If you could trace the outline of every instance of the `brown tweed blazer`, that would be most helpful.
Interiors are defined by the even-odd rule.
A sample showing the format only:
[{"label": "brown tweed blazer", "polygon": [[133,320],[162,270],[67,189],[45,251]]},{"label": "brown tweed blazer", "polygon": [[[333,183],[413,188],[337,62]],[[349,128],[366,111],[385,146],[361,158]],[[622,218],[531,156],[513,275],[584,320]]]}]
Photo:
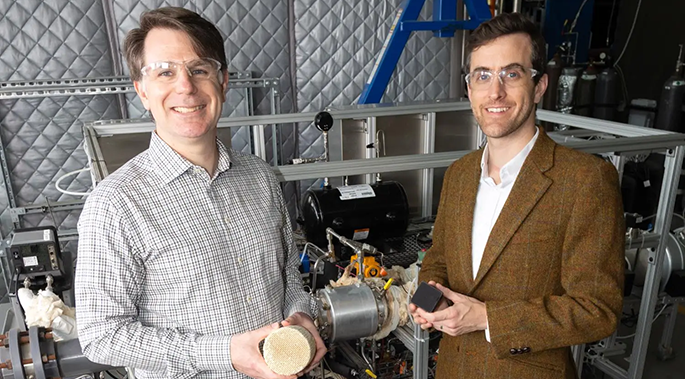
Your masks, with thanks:
[{"label": "brown tweed blazer", "polygon": [[434,280],[457,292],[485,301],[491,341],[487,343],[482,330],[457,337],[443,335],[438,356],[437,378],[523,378],[577,378],[569,346],[599,340],[615,331],[622,306],[625,227],[617,172],[613,166],[599,158],[558,145],[542,131],[526,160],[488,240],[476,280],[472,276],[471,238],[474,209],[481,171],[480,166],[482,150],[471,153],[451,165],[445,176],[434,233],[433,246],[426,255],[420,275],[422,281]]}]

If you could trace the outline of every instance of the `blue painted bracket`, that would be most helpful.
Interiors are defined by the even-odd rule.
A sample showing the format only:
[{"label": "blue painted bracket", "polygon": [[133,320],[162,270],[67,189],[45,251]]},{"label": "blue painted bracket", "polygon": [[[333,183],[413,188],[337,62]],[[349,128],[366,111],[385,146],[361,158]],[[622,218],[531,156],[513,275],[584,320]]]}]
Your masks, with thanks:
[{"label": "blue painted bracket", "polygon": [[486,0],[463,0],[470,16],[469,20],[456,20],[457,8],[457,0],[434,0],[433,7],[433,21],[417,21],[426,0],[405,0],[398,11],[369,79],[363,89],[358,104],[378,103],[381,99],[393,72],[410,36],[412,31],[433,31],[436,37],[453,37],[457,29],[473,30],[484,21],[492,17]]}]

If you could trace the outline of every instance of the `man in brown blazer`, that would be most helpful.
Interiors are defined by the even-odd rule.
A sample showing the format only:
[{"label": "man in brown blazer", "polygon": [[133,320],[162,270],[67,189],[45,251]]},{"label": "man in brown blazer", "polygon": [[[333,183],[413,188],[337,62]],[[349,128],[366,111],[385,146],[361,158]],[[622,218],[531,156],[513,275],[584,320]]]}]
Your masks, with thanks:
[{"label": "man in brown blazer", "polygon": [[535,107],[545,92],[548,80],[544,72],[545,42],[536,26],[519,14],[504,14],[482,24],[470,35],[467,50],[468,90],[474,115],[487,138],[487,146],[456,161],[447,171],[442,190],[431,250],[426,255],[419,279],[437,287],[450,302],[443,302],[432,314],[411,304],[410,309],[416,322],[427,328],[433,327],[443,332],[438,359],[437,378],[577,378],[569,346],[599,340],[615,331],[622,305],[624,237],[625,228],[617,173],[613,166],[599,158],[557,145],[535,123]]}]

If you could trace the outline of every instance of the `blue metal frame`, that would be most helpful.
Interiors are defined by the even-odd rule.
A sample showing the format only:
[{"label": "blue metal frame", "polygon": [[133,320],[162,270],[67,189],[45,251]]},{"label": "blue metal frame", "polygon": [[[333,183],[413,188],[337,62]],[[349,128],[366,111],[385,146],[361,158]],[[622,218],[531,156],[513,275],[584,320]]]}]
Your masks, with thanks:
[{"label": "blue metal frame", "polygon": [[377,59],[369,79],[365,85],[358,102],[360,104],[378,103],[381,99],[393,72],[412,31],[433,31],[436,37],[453,37],[457,29],[473,30],[484,21],[492,17],[486,0],[463,0],[470,16],[469,20],[456,20],[457,8],[457,0],[434,0],[433,7],[433,21],[417,21],[426,0],[405,0],[397,13],[385,42]]}]

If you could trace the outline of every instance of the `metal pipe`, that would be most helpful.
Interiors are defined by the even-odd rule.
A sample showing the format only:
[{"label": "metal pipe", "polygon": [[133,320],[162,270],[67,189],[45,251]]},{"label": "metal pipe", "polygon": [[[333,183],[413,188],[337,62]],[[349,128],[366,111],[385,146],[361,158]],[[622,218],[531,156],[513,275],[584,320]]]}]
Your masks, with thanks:
[{"label": "metal pipe", "polygon": [[620,379],[627,378],[627,371],[614,363],[603,357],[599,357],[592,361],[593,365],[598,368],[605,373],[616,379]]},{"label": "metal pipe", "polygon": [[[430,168],[422,169],[422,202],[421,207],[422,217],[426,219],[433,215],[433,189],[434,169]],[[422,149],[424,154],[431,154],[435,152],[436,115],[434,112],[426,113],[426,119],[423,126],[423,145]]]},{"label": "metal pipe", "polygon": [[428,332],[422,329],[420,325],[414,323],[414,338],[415,348],[413,358],[413,379],[426,379],[428,376],[428,336],[429,336]]},{"label": "metal pipe", "polygon": [[332,228],[328,227],[326,230],[327,235],[331,235],[335,237],[344,245],[349,247],[354,250],[357,257],[358,270],[357,271],[357,278],[361,281],[364,277],[364,269],[363,265],[364,253],[364,247],[376,250],[372,246],[365,244],[360,243],[349,239],[336,233]]},{"label": "metal pipe", "polygon": [[[329,150],[329,140],[328,131],[323,131],[323,139],[324,149],[323,158],[325,162],[329,162],[330,161]],[[323,180],[325,180],[323,184],[325,188],[329,188],[330,186],[329,177],[325,176]]]},{"label": "metal pipe", "polygon": [[662,332],[662,337],[658,348],[659,354],[659,358],[662,360],[666,360],[672,358],[673,354],[672,339],[675,326],[677,319],[678,309],[679,303],[675,302],[671,307],[671,309],[665,313],[666,317],[664,328]]},{"label": "metal pipe", "polygon": [[513,0],[513,6],[512,13],[520,13],[522,8],[522,0]]},{"label": "metal pipe", "polygon": [[[365,126],[366,128],[365,141],[365,145],[368,146],[375,143],[376,134],[377,130],[377,117],[367,117]],[[375,158],[375,152],[367,148],[365,151],[365,158],[370,159]],[[369,184],[373,183],[375,177],[370,174],[366,174],[364,182]]]}]

